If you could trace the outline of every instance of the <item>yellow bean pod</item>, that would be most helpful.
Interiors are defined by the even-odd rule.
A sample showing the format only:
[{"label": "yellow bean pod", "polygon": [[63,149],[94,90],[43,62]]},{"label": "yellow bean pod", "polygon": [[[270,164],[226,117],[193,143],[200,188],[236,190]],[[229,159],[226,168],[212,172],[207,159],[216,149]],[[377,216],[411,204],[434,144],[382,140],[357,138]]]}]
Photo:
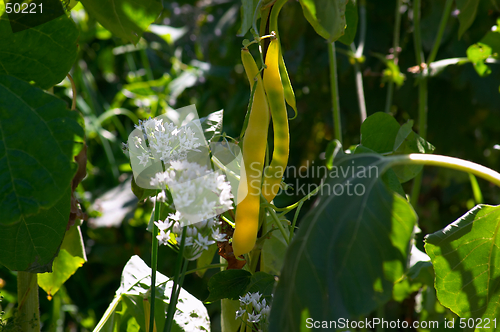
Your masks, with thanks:
[{"label": "yellow bean pod", "polygon": [[243,65],[252,88],[256,79],[257,81],[247,127],[243,140],[242,148],[243,150],[243,166],[240,175],[240,181],[238,191],[239,195],[247,191],[247,196],[236,206],[235,229],[233,236],[233,252],[236,257],[251,251],[255,245],[256,241],[259,224],[259,216],[261,185],[266,148],[269,123],[269,109],[262,81],[259,70],[253,58],[248,49],[242,49],[241,54]]},{"label": "yellow bean pod", "polygon": [[271,202],[279,191],[282,178],[288,162],[289,150],[289,133],[288,122],[283,85],[281,79],[279,66],[280,50],[280,45],[277,38],[271,40],[267,53],[265,63],[267,67],[264,71],[263,85],[266,93],[272,117],[274,136],[274,147],[271,164],[265,169],[264,180],[262,186],[262,194],[268,202]]}]

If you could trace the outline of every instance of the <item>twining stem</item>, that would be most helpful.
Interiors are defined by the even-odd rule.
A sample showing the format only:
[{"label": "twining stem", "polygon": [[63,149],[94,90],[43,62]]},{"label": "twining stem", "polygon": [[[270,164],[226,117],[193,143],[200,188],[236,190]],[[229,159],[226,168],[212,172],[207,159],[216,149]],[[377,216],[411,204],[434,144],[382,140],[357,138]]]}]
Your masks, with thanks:
[{"label": "twining stem", "polygon": [[[399,53],[400,28],[401,24],[401,10],[402,0],[396,0],[395,17],[395,21],[393,35],[393,61],[395,65],[398,65]],[[392,106],[394,86],[394,82],[392,80],[388,82],[388,86],[386,99],[385,112],[389,113]]]},{"label": "twining stem", "polygon": [[337,68],[335,47],[335,43],[333,41],[328,48],[329,55],[330,77],[330,86],[333,109],[334,137],[342,143],[342,132],[340,118],[340,112],[338,87],[337,76]]},{"label": "twining stem", "polygon": [[360,23],[358,47],[355,47],[354,43],[351,44],[351,49],[353,53],[355,53],[355,60],[354,66],[355,70],[356,92],[357,92],[361,123],[363,123],[367,116],[366,106],[363,85],[363,81],[359,61],[363,56],[364,47],[366,36],[366,0],[361,0],[358,5],[359,11],[359,15]]},{"label": "twining stem", "polygon": [[[355,70],[355,74],[356,90],[358,99],[358,103],[360,114],[360,119],[361,123],[363,123],[367,116],[366,106],[364,93],[362,73],[361,72],[360,66],[358,61],[358,57],[356,55],[356,59],[354,65]],[[357,53],[353,42],[351,45],[351,49],[353,53]]]},{"label": "twining stem", "polygon": [[[430,54],[426,64],[423,55],[421,36],[420,25],[421,0],[414,0],[413,8],[414,22],[414,37],[415,55],[417,63],[420,67],[419,90],[419,135],[425,140],[427,136],[427,123],[428,101],[428,92],[427,83],[429,67],[436,57],[447,22],[451,12],[453,0],[446,0],[445,7],[441,19],[439,29]],[[414,207],[417,204],[421,186],[422,178],[422,172],[420,172],[414,180],[410,201]]]},{"label": "twining stem", "polygon": [[[424,57],[422,47],[420,24],[421,0],[414,0],[413,4],[414,28],[413,36],[416,60],[422,74],[419,78],[419,99],[418,110],[419,135],[424,139],[426,138],[427,120],[427,91],[426,70],[423,66],[424,62]],[[422,171],[414,178],[412,191],[410,199],[412,205],[416,206],[420,192],[422,177]]]},{"label": "twining stem", "polygon": [[389,162],[388,167],[391,167],[395,165],[406,164],[417,164],[431,166],[439,166],[457,170],[470,173],[486,180],[500,187],[500,173],[481,165],[468,161],[457,158],[439,155],[425,154],[410,154],[408,155],[398,155],[385,157]]},{"label": "twining stem", "polygon": [[441,18],[441,19],[438,32],[432,49],[427,60],[427,66],[428,66],[435,60],[441,41],[449,16],[451,15],[452,7],[454,1],[452,0],[447,0],[445,4],[445,6],[443,14]]},{"label": "twining stem", "polygon": [[40,332],[40,327],[39,302],[39,297],[37,279],[37,274],[35,273],[24,272],[20,271],[17,275],[17,293],[19,298],[18,315],[20,322],[21,331],[26,332]]},{"label": "twining stem", "polygon": [[[151,312],[149,322],[149,332],[153,332],[154,326],[156,289],[156,278],[158,255],[158,238],[157,240],[158,230],[157,225],[153,223],[152,238],[152,243],[151,266],[152,270],[151,281],[151,289],[150,312]],[[161,202],[159,202],[158,197],[159,192],[158,190],[155,202],[155,212],[154,221],[158,221],[160,217]]]},{"label": "twining stem", "polygon": [[183,281],[183,276],[181,276],[181,270],[183,263],[184,259],[183,255],[184,251],[186,236],[187,226],[184,226],[183,229],[179,251],[176,260],[174,274],[174,282],[172,288],[167,311],[167,315],[164,327],[163,332],[170,332],[171,327],[173,319],[176,309],[177,300],[174,301],[177,295],[177,288],[179,285],[179,292],[181,285],[179,282],[180,276]]},{"label": "twining stem", "polygon": [[76,97],[77,99],[76,87],[75,83],[71,75],[68,72],[67,76],[70,81],[72,89],[72,105],[71,110],[76,110]]}]

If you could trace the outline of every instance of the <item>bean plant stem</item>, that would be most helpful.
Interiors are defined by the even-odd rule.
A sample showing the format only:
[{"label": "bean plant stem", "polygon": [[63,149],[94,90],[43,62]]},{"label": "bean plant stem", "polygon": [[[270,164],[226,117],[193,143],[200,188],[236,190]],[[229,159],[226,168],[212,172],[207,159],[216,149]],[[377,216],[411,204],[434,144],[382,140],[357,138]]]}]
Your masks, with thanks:
[{"label": "bean plant stem", "polygon": [[40,332],[39,299],[39,291],[37,281],[37,273],[32,273],[19,271],[17,275],[17,292],[19,299],[18,312],[18,316],[20,320],[20,327],[22,332]]},{"label": "bean plant stem", "polygon": [[364,93],[362,73],[361,72],[360,66],[358,60],[356,49],[353,42],[352,42],[351,46],[351,50],[355,53],[356,53],[356,57],[354,65],[355,70],[355,74],[356,90],[358,99],[358,103],[360,115],[360,122],[363,123],[367,116],[366,106]]},{"label": "bean plant stem", "polygon": [[452,0],[447,0],[445,4],[444,11],[440,22],[439,29],[430,54],[427,60],[427,67],[435,60],[441,41],[449,16],[451,15],[452,7],[454,1]]},{"label": "bean plant stem", "polygon": [[[152,243],[151,266],[152,270],[151,279],[151,288],[150,311],[149,328],[149,332],[153,332],[154,326],[156,289],[156,278],[158,255],[158,238],[157,240],[158,230],[157,225],[153,223],[152,238]],[[158,221],[160,217],[161,202],[159,202],[158,197],[159,192],[158,190],[155,202],[154,221]]]},{"label": "bean plant stem", "polygon": [[[419,90],[419,135],[425,140],[427,136],[427,123],[428,101],[428,89],[427,84],[429,65],[435,60],[447,22],[452,10],[453,0],[447,0],[444,9],[441,19],[438,32],[426,64],[424,65],[425,60],[423,55],[421,38],[420,23],[421,0],[415,0],[413,9],[414,19],[414,35],[415,55],[417,62],[420,67]],[[420,172],[414,180],[411,196],[411,202],[414,207],[417,203],[420,192],[422,179],[422,172]]]},{"label": "bean plant stem", "polygon": [[[393,60],[394,64],[398,65],[399,51],[400,30],[401,22],[401,10],[402,0],[396,0],[395,17],[395,21],[393,35]],[[392,106],[394,86],[394,82],[389,80],[386,99],[385,112],[389,113]]]},{"label": "bean plant stem", "polygon": [[407,155],[395,155],[386,157],[389,162],[388,168],[395,165],[406,164],[417,164],[431,166],[439,166],[470,173],[474,175],[482,178],[500,187],[500,173],[481,165],[468,161],[452,157],[428,154],[411,154]]},{"label": "bean plant stem", "polygon": [[183,256],[185,244],[186,234],[187,227],[185,226],[182,233],[181,242],[178,254],[175,265],[174,276],[174,284],[173,284],[168,306],[167,315],[163,332],[170,332],[174,315],[175,314],[177,301],[173,299],[177,296],[177,288],[179,284],[180,286],[179,279],[184,258]]},{"label": "bean plant stem", "polygon": [[330,77],[330,86],[333,109],[334,137],[342,143],[342,133],[340,115],[340,111],[338,91],[337,72],[337,68],[335,48],[335,44],[333,41],[328,48],[329,55]]},{"label": "bean plant stem", "polygon": [[351,48],[355,55],[356,60],[354,65],[355,71],[356,90],[358,98],[358,102],[360,114],[360,120],[362,124],[367,116],[366,106],[363,85],[363,80],[359,61],[363,56],[364,47],[366,36],[366,0],[360,0],[358,5],[359,11],[360,28],[359,33],[359,38],[358,47],[356,48],[352,42]]},{"label": "bean plant stem", "polygon": [[[424,73],[424,69],[423,65],[424,61],[424,57],[422,47],[420,24],[421,0],[414,0],[413,5],[413,11],[414,29],[413,36],[416,62],[418,66],[420,66],[421,75],[419,78],[419,98],[418,111],[419,135],[424,139],[426,138],[427,116],[427,82]],[[416,206],[420,192],[422,177],[422,171],[414,178],[412,191],[410,199],[412,205]]]}]

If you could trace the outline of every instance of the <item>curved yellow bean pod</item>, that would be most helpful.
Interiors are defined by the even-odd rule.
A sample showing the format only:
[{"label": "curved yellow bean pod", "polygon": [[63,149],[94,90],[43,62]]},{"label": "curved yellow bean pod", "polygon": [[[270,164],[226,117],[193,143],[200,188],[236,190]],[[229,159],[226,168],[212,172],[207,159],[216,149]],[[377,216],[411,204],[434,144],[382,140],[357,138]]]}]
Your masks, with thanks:
[{"label": "curved yellow bean pod", "polygon": [[258,68],[250,52],[246,49],[242,49],[241,55],[243,64],[251,87],[254,85],[255,80],[257,80],[252,106],[249,117],[248,124],[243,141],[243,165],[240,175],[240,182],[238,190],[238,195],[242,194],[247,190],[247,196],[236,206],[235,229],[233,236],[233,252],[236,257],[251,251],[255,245],[256,241],[259,224],[259,212],[260,204],[261,184],[266,148],[267,138],[269,123],[269,110],[261,76]]},{"label": "curved yellow bean pod", "polygon": [[278,192],[280,188],[281,181],[288,162],[289,150],[289,133],[287,113],[286,109],[284,91],[281,79],[279,67],[280,47],[278,39],[273,39],[270,43],[267,53],[265,62],[267,67],[264,71],[263,85],[267,96],[272,118],[274,134],[274,149],[271,164],[266,168],[262,188],[262,193],[268,202],[272,201]]}]

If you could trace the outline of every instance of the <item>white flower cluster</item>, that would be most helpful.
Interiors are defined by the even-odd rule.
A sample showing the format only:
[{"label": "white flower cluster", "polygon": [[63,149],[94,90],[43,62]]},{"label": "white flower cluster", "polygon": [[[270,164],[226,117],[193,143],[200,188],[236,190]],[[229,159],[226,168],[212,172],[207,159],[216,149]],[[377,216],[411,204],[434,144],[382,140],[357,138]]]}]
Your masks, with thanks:
[{"label": "white flower cluster", "polygon": [[[162,188],[170,187],[173,191],[176,210],[187,208],[192,211],[196,211],[199,215],[200,219],[205,219],[217,214],[218,211],[223,212],[233,208],[232,203],[233,194],[232,196],[230,183],[225,180],[225,176],[211,171],[205,166],[183,160],[185,161],[173,161],[168,169],[164,172],[159,172],[151,180],[150,184],[155,187]],[[215,194],[218,198],[218,205],[216,200],[211,199],[206,200]],[[160,195],[160,199],[165,199],[164,189]]]},{"label": "white flower cluster", "polygon": [[261,300],[262,295],[258,292],[254,293],[249,293],[239,299],[240,304],[240,308],[236,313],[236,319],[239,318],[248,323],[257,324],[258,329],[259,331],[267,329],[268,320],[270,311],[270,307],[264,298]]},{"label": "white flower cluster", "polygon": [[[221,234],[219,230],[221,223],[217,218],[211,218],[192,225],[186,226],[186,233],[184,253],[184,257],[189,260],[194,260],[200,257],[203,251],[208,249],[208,247],[216,242],[222,242],[227,241],[225,234]],[[160,244],[166,245],[171,239],[171,235],[174,235],[177,243],[180,244],[181,240],[182,228],[181,223],[183,218],[181,213],[177,211],[175,214],[171,214],[163,221],[154,222],[160,231],[159,235],[157,237]]]},{"label": "white flower cluster", "polygon": [[145,139],[149,142],[150,149],[147,152],[142,145],[143,139],[137,136],[133,137],[136,148],[143,148],[142,155],[137,155],[140,165],[146,166],[150,159],[160,160],[166,163],[175,160],[182,160],[186,158],[188,151],[200,151],[196,149],[201,145],[192,128],[185,126],[180,128],[171,123],[164,124],[162,119],[149,119],[143,121],[139,120],[139,125],[136,125],[136,128],[142,131]]}]

